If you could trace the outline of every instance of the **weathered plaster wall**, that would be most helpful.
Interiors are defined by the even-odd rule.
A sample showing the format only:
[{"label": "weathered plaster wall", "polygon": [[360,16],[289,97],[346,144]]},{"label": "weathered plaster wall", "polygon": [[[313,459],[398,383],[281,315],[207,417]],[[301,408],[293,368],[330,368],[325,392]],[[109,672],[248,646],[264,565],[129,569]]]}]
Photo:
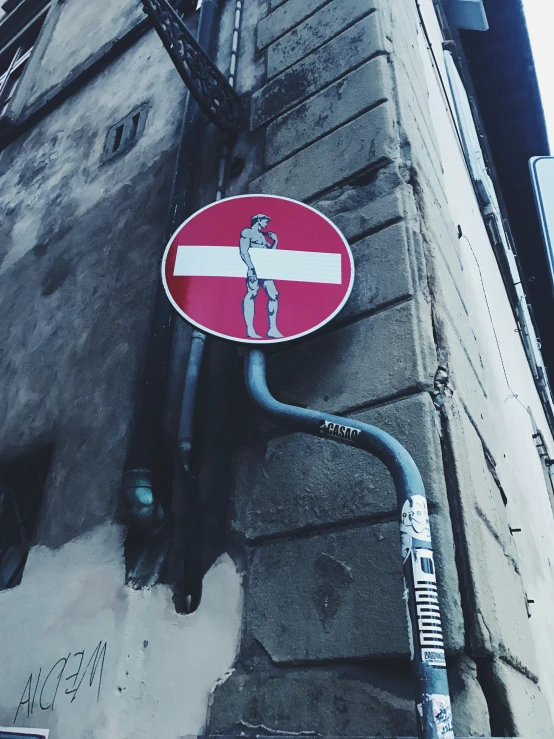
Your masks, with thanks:
[{"label": "weathered plaster wall", "polygon": [[[119,39],[137,25],[144,17],[141,3],[130,0],[119,0],[115,2],[108,0],[97,0],[93,3],[86,3],[81,0],[60,0],[53,3],[45,28],[47,35],[43,43],[39,43],[32,60],[32,68],[24,89],[25,102],[22,106],[21,115],[26,116],[30,111],[35,109],[46,99],[103,55]],[[123,82],[121,92],[125,98],[127,84]]]},{"label": "weathered plaster wall", "polygon": [[208,700],[214,684],[229,670],[235,660],[241,621],[241,579],[232,560],[224,554],[205,576],[202,604],[192,616],[176,615],[170,588],[160,585],[139,592],[125,586],[121,528],[107,523],[55,550],[36,545],[31,552],[22,584],[14,590],[0,593],[0,606],[3,615],[0,642],[0,725],[49,727],[52,735],[60,739],[82,739],[99,736],[116,739],[162,736],[173,739],[201,733],[205,723]]},{"label": "weathered plaster wall", "polygon": [[[0,242],[0,318],[2,351],[3,383],[0,441],[1,456],[10,457],[43,440],[56,443],[45,514],[39,534],[40,543],[56,546],[110,515],[114,509],[131,412],[137,364],[144,349],[159,256],[161,252],[179,121],[183,105],[183,87],[155,34],[148,35],[112,67],[0,154],[2,218]],[[126,155],[101,163],[107,129],[143,101],[150,104],[144,135]],[[119,92],[128,79],[137,80],[123,97]]]},{"label": "weathered plaster wall", "polygon": [[[43,442],[53,443],[54,452],[37,535],[20,586],[0,593],[0,724],[50,727],[57,739],[181,736],[202,733],[210,690],[234,663],[241,626],[241,578],[230,556],[212,552],[204,580],[202,605],[192,617],[176,615],[170,587],[162,585],[139,592],[126,587],[123,554],[124,531],[114,523],[121,473],[162,248],[178,138],[185,97],[185,88],[156,35],[151,31],[97,77],[0,153],[0,330],[2,390],[0,404],[0,461],[15,459]],[[91,38],[97,7],[72,1],[48,52],[60,80],[74,63],[73,38]],[[149,105],[144,134],[127,153],[102,163],[106,130],[141,103]],[[130,20],[124,3],[105,10],[125,22]],[[82,44],[83,59],[95,50]]]}]

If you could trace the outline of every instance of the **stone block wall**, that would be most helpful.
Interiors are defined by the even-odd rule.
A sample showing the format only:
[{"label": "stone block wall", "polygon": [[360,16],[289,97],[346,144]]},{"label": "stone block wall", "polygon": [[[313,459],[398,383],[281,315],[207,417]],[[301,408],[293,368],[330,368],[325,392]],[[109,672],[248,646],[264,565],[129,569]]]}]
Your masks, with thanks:
[{"label": "stone block wall", "polygon": [[[478,246],[460,239],[458,223],[453,220],[444,182],[444,152],[438,144],[433,121],[429,118],[433,105],[429,88],[433,83],[439,86],[438,77],[442,70],[436,33],[430,42],[420,30],[416,39],[413,31],[427,21],[431,34],[436,23],[431,3],[420,17],[417,4],[406,2],[393,27],[394,66],[399,120],[403,134],[405,163],[410,169],[419,216],[418,221],[425,254],[433,324],[438,360],[445,374],[438,386],[435,401],[441,420],[443,452],[465,620],[467,654],[479,664],[479,676],[489,704],[492,729],[516,735],[544,736],[553,732],[551,717],[544,710],[545,700],[539,688],[536,648],[530,628],[527,598],[509,521],[507,501],[494,457],[505,457],[511,444],[501,426],[506,399],[497,385],[505,382],[506,369],[499,377],[492,369],[499,348],[483,343],[483,326],[493,319],[479,311],[474,292],[482,293],[482,284],[472,285],[464,265],[462,249],[491,249],[486,238]],[[538,705],[531,713],[525,699],[517,699],[516,681],[520,690]],[[522,453],[520,465],[529,465]],[[480,261],[474,254],[469,261]]]},{"label": "stone block wall", "polygon": [[[355,287],[347,307],[324,331],[294,347],[276,349],[269,358],[268,379],[273,395],[285,402],[360,418],[393,433],[415,457],[428,492],[437,562],[456,734],[487,736],[491,730],[542,736],[551,726],[539,686],[524,592],[499,481],[489,447],[496,431],[485,347],[478,340],[457,232],[444,191],[441,150],[434,131],[417,4],[406,0],[271,0],[259,3],[246,28],[242,62],[248,69],[242,92],[250,98],[250,132],[239,139],[236,151],[251,162],[231,184],[230,194],[264,192],[305,200],[333,220],[351,243],[356,267]],[[215,690],[210,713],[211,730],[225,733],[238,726],[339,735],[409,734],[414,728],[405,615],[403,611],[394,487],[383,465],[365,454],[297,434],[286,434],[253,414],[248,442],[236,453],[232,529],[248,553],[243,641],[236,671]]]},{"label": "stone block wall", "polygon": [[[396,14],[387,2],[288,0],[261,5],[244,35],[256,44],[255,52],[243,50],[243,74],[251,81],[250,132],[237,143],[236,153],[256,158],[232,184],[229,194],[262,192],[284,195],[308,202],[333,220],[352,245],[357,272],[353,294],[345,310],[318,335],[292,347],[279,348],[269,357],[268,376],[271,391],[282,401],[356,417],[390,431],[405,444],[420,466],[429,496],[458,733],[488,732],[488,711],[473,662],[464,653],[466,638],[441,443],[441,422],[433,398],[438,361],[418,204],[405,160],[394,79],[395,49],[391,42]],[[358,450],[343,448],[297,434],[286,434],[253,415],[248,441],[236,454],[232,528],[248,553],[243,640],[236,671],[214,691],[209,728],[222,733],[244,725],[289,731],[319,731],[324,734],[411,734],[415,726],[393,481],[379,461]],[[476,708],[467,711],[468,694]]]},{"label": "stone block wall", "polygon": [[[125,585],[124,528],[118,521],[121,479],[159,269],[180,126],[186,96],[182,81],[153,30],[42,118],[0,149],[0,464],[23,460],[40,445],[52,444],[53,453],[36,531],[19,586],[0,590],[0,726],[43,727],[59,738],[199,735],[203,729],[210,689],[233,664],[240,632],[242,593],[240,574],[229,556],[219,557],[204,577],[202,606],[190,619],[176,612],[170,585],[162,584],[140,591]],[[117,18],[131,22],[125,3],[111,3],[103,22],[94,20],[103,8],[74,0],[60,4],[60,34],[47,49],[46,80],[60,81],[52,66],[63,76],[75,62],[95,56],[95,42],[110,44],[119,29]],[[144,102],[148,105],[143,135],[125,153],[103,160],[107,130]],[[72,56],[74,40],[80,47],[78,58]]]}]

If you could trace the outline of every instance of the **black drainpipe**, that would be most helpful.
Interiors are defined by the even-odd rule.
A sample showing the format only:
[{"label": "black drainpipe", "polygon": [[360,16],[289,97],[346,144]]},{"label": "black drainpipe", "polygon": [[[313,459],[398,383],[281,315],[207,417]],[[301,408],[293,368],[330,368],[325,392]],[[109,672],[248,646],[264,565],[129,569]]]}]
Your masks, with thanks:
[{"label": "black drainpipe", "polygon": [[[131,526],[144,540],[166,539],[169,523],[168,515],[160,501],[163,475],[167,475],[167,455],[164,448],[163,427],[164,404],[175,313],[165,294],[161,279],[159,279],[152,314],[142,380],[137,395],[130,440],[125,461],[122,482],[123,499],[131,518]],[[205,118],[190,93],[187,98],[165,232],[164,246],[181,222],[191,213],[192,189],[199,151],[199,143]],[[197,41],[209,54],[214,40],[221,0],[203,0],[198,22]]]},{"label": "black drainpipe", "polygon": [[[205,522],[201,510],[199,485],[197,469],[198,454],[195,454],[194,443],[196,412],[202,365],[209,337],[195,329],[192,334],[181,404],[176,452],[181,468],[183,480],[183,491],[186,497],[176,508],[175,519],[180,533],[174,537],[175,551],[179,553],[173,566],[172,580],[176,610],[180,613],[193,613],[198,607],[201,599],[203,574],[202,563],[202,546],[205,533],[204,528]],[[242,0],[236,0],[234,25],[231,48],[231,56],[227,81],[230,88],[235,90],[242,10]],[[224,197],[226,172],[226,166],[235,141],[233,134],[228,133],[223,146],[219,165],[216,202]]]}]

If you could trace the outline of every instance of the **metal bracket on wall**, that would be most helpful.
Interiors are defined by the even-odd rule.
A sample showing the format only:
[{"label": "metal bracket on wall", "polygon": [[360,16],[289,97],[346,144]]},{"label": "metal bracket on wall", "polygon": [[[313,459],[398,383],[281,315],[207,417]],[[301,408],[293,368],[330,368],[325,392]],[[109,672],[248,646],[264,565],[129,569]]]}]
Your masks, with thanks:
[{"label": "metal bracket on wall", "polygon": [[180,75],[201,109],[218,128],[230,133],[236,133],[242,128],[244,117],[241,104],[241,99],[222,73],[194,37],[179,14],[168,0],[142,0],[144,12],[148,15]]}]

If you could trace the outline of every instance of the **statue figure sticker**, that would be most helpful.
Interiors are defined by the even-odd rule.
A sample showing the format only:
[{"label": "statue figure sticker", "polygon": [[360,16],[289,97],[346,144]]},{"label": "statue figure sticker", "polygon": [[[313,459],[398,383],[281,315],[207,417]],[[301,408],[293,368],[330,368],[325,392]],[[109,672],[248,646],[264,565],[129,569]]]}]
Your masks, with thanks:
[{"label": "statue figure sticker", "polygon": [[351,292],[354,276],[352,253],[346,239],[329,219],[310,206],[284,197],[264,195],[246,195],[224,199],[201,209],[179,227],[168,244],[162,261],[162,279],[168,298],[183,318],[202,331],[234,341],[259,345],[293,340],[311,333],[328,323],[344,306]]}]

